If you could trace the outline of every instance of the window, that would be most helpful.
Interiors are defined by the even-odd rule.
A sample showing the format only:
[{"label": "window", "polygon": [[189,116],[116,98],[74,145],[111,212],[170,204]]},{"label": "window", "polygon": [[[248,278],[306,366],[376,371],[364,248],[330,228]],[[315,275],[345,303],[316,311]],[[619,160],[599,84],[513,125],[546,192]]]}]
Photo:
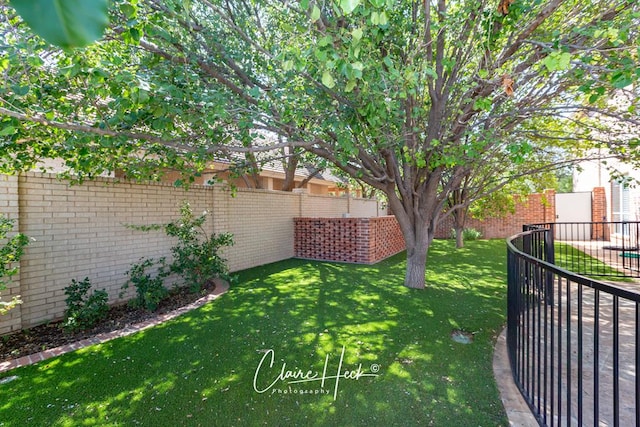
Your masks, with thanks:
[{"label": "window", "polygon": [[[611,187],[612,221],[615,222],[622,222],[631,220],[631,207],[630,192],[628,182],[623,179],[611,182]],[[628,229],[623,230],[622,224],[615,224],[615,233],[627,235]]]}]

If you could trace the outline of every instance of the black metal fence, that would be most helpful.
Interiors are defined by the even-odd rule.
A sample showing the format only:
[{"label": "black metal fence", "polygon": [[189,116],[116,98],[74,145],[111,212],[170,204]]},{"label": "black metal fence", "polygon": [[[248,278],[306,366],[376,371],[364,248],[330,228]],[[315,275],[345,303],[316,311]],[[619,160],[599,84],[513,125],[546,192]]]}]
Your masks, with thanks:
[{"label": "black metal fence", "polygon": [[640,277],[640,222],[576,222],[574,223],[547,223],[524,226],[524,231],[543,229],[549,230],[545,235],[550,244],[545,249],[554,253],[548,258],[541,258],[577,274],[590,276],[615,277]]},{"label": "black metal fence", "polygon": [[625,426],[640,425],[640,381],[638,377],[640,362],[640,295],[633,290],[634,284],[625,284],[625,288],[586,278],[553,264],[558,255],[554,247],[554,235],[559,229],[538,225],[508,240],[508,320],[507,343],[514,380],[541,426]]}]

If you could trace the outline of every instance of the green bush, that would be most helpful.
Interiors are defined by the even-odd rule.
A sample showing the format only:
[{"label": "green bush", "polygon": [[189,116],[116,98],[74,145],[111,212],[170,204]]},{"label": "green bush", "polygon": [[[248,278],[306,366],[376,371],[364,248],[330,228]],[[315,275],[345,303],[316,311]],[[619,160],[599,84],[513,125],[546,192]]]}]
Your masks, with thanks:
[{"label": "green bush", "polygon": [[[189,287],[192,292],[199,292],[208,281],[216,277],[220,277],[230,280],[226,258],[220,257],[219,250],[223,247],[233,245],[233,237],[230,233],[214,234],[208,234],[203,226],[206,220],[206,212],[195,218],[188,202],[184,202],[180,209],[180,218],[167,224],[158,224],[142,226],[131,225],[127,227],[142,231],[162,230],[169,236],[177,238],[177,244],[171,247],[172,260],[169,264],[165,263],[164,258],[156,263],[159,267],[161,279],[172,273],[178,274],[183,280],[177,285]],[[152,280],[151,277],[144,280]]]},{"label": "green bush", "polygon": [[[14,225],[14,221],[0,214],[0,291],[6,288],[12,277],[16,275],[19,270],[18,263],[24,252],[24,248],[28,245],[29,241],[28,237],[23,234],[19,233],[9,239],[7,236],[13,229]],[[9,310],[22,302],[18,296],[9,301],[0,301],[0,315],[4,314]]]},{"label": "green bush", "polygon": [[219,251],[221,247],[233,245],[233,237],[230,233],[214,234],[208,235],[203,227],[206,217],[206,212],[195,218],[188,203],[183,203],[180,210],[181,215],[179,220],[169,223],[164,226],[166,234],[178,238],[178,244],[171,248],[173,259],[169,267],[170,271],[179,274],[183,280],[183,285],[188,286],[192,292],[198,292],[210,280],[215,277],[223,277],[228,280],[228,268],[225,259],[220,256]]},{"label": "green bush", "polygon": [[[141,307],[150,311],[155,311],[158,307],[159,303],[168,295],[168,291],[164,284],[164,279],[167,275],[164,266],[165,262],[163,258],[156,262],[152,259],[143,259],[138,263],[134,264],[126,274],[129,276],[129,280],[121,287],[126,290],[131,282],[136,290],[136,298],[130,302],[134,306]],[[160,265],[159,272],[154,275],[147,272],[148,269]]]},{"label": "green bush", "polygon": [[476,240],[480,239],[482,237],[482,233],[480,231],[473,228],[463,229],[463,237],[465,241],[469,241]]},{"label": "green bush", "polygon": [[87,276],[83,281],[79,282],[72,278],[72,285],[65,288],[67,310],[65,312],[65,320],[63,324],[64,329],[71,332],[91,328],[108,314],[108,293],[104,290],[94,290],[92,294],[88,294],[91,287],[90,279]]},{"label": "green bush", "polygon": [[[482,237],[482,233],[480,231],[473,228],[465,228],[463,231],[463,240],[466,241],[478,240]],[[455,229],[451,229],[451,238],[454,239],[456,238],[456,233]]]}]

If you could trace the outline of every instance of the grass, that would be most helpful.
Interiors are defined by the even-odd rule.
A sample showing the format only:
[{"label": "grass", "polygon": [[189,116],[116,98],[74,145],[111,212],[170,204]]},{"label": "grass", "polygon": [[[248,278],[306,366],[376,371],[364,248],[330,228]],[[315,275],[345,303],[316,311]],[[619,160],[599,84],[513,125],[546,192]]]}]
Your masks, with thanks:
[{"label": "grass", "polygon": [[[614,280],[620,282],[633,282],[632,278],[621,276],[619,271],[604,263],[598,259],[587,254],[583,251],[568,244],[555,242],[555,264],[568,270],[595,280]],[[583,272],[592,272],[592,274],[586,274]]]},{"label": "grass", "polygon": [[[221,298],[165,324],[133,335],[5,373],[0,377],[17,376],[16,380],[0,386],[0,426],[46,425],[63,426],[91,425],[200,426],[225,425],[242,426],[265,425],[405,426],[416,425],[455,426],[487,426],[508,425],[492,373],[493,344],[504,323],[506,309],[505,248],[504,241],[469,241],[464,249],[455,250],[452,241],[435,241],[429,255],[427,290],[414,290],[403,287],[404,253],[372,266],[314,262],[293,259],[240,272],[238,283]],[[326,362],[328,377],[346,371],[378,374],[354,379],[327,379],[323,388],[319,381],[288,385],[276,379],[281,372],[313,371],[322,374]],[[450,339],[455,328],[474,333],[474,342],[468,346]],[[256,385],[259,390],[274,386],[262,393],[255,392],[253,379],[262,358]],[[314,394],[321,389],[329,393]]]}]

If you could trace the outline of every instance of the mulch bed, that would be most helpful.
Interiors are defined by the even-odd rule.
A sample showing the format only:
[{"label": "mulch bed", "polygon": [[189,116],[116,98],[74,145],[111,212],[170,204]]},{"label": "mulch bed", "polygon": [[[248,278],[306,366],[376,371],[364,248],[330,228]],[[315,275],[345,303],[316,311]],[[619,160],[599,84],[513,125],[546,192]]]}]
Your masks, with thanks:
[{"label": "mulch bed", "polygon": [[168,298],[162,301],[156,311],[152,312],[126,304],[111,307],[105,319],[91,329],[70,333],[63,330],[61,326],[62,322],[52,322],[18,332],[13,334],[0,337],[0,362],[6,361],[78,341],[101,333],[112,332],[172,311],[189,304],[210,293],[216,288],[212,280],[199,293],[192,293],[186,288],[177,288],[172,290]]}]

